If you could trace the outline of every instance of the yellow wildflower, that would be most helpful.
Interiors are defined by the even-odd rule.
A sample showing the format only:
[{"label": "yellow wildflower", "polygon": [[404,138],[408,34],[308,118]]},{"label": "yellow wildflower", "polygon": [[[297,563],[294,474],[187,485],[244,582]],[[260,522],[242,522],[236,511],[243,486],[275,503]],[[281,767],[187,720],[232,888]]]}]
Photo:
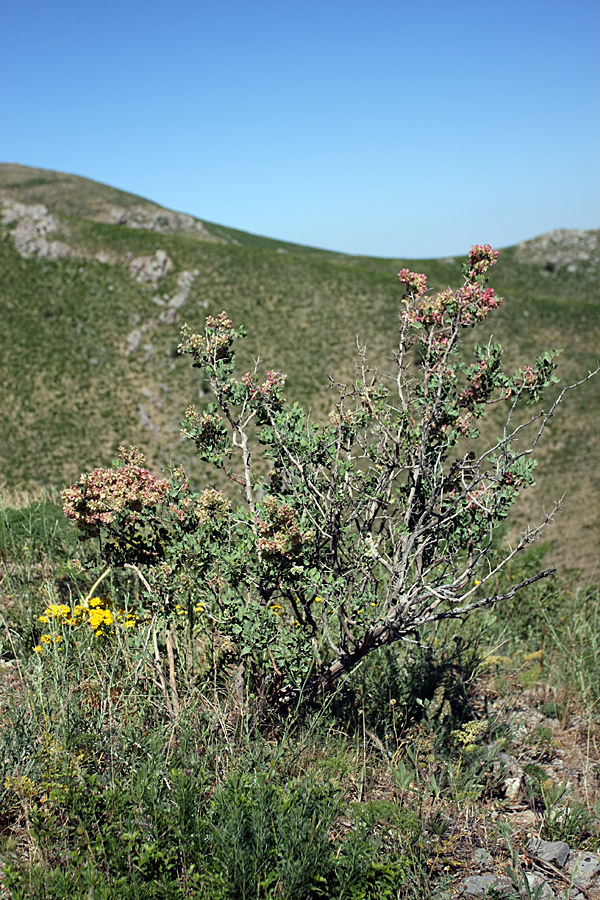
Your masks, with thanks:
[{"label": "yellow wildflower", "polygon": [[98,608],[90,609],[89,618],[90,626],[98,636],[102,634],[104,629],[110,627],[113,623],[114,619],[110,610]]}]

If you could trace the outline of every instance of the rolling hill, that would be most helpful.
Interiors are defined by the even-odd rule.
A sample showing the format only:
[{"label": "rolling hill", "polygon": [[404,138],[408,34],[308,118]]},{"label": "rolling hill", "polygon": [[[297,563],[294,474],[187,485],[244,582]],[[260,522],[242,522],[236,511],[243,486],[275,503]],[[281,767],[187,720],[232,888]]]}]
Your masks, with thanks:
[{"label": "rolling hill", "polygon": [[[1,350],[0,481],[8,495],[16,488],[60,487],[76,479],[81,471],[110,462],[120,444],[138,444],[156,471],[171,458],[185,464],[198,486],[214,478],[178,438],[184,407],[207,400],[206,387],[176,350],[183,321],[200,328],[206,315],[226,309],[236,323],[245,323],[248,333],[239,365],[249,369],[256,358],[287,373],[287,396],[311,407],[315,417],[327,412],[334,401],[326,386],[329,374],[340,380],[353,378],[357,337],[368,344],[371,361],[384,368],[390,359],[400,294],[397,272],[403,265],[426,272],[433,289],[460,283],[460,258],[421,261],[347,256],[257,236],[164,209],[144,199],[77,176],[9,164],[0,165]],[[545,235],[502,251],[491,282],[506,303],[476,336],[481,343],[493,327],[494,337],[504,343],[509,360],[517,365],[552,347],[563,348],[558,374],[564,382],[578,379],[597,364],[600,344],[600,232],[562,231]],[[570,395],[547,431],[541,452],[537,491],[525,495],[516,516],[520,525],[565,493],[564,509],[550,533],[552,559],[592,576],[600,556],[600,472],[597,434],[600,385],[599,377]]]}]

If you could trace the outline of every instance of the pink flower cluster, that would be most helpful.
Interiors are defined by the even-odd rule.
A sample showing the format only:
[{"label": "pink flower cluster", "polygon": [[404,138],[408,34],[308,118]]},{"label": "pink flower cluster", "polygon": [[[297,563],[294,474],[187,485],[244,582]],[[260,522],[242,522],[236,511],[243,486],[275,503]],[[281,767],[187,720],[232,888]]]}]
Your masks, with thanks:
[{"label": "pink flower cluster", "polygon": [[188,325],[183,325],[181,331],[181,341],[178,347],[178,353],[190,353],[197,362],[203,359],[208,355],[212,359],[220,360],[231,357],[230,347],[236,335],[230,318],[224,310],[216,316],[208,316],[205,322],[205,334],[192,333]]},{"label": "pink flower cluster", "polygon": [[205,325],[206,331],[206,352],[218,360],[229,356],[229,349],[234,339],[233,322],[224,310],[215,317],[211,316],[207,317]]},{"label": "pink flower cluster", "polygon": [[205,326],[207,331],[224,332],[230,331],[233,323],[231,319],[224,310],[215,317],[209,315],[205,321]]},{"label": "pink flower cluster", "polygon": [[134,463],[127,463],[120,468],[114,469],[97,468],[88,474],[83,474],[77,483],[62,492],[63,508],[66,516],[75,521],[81,528],[94,529],[111,524],[119,514],[127,513],[133,521],[138,519],[144,510],[155,508],[163,502],[170,486],[167,479],[158,479],[146,469]]},{"label": "pink flower cluster", "polygon": [[231,503],[220,491],[210,488],[203,490],[198,499],[195,510],[199,523],[203,525],[210,524],[220,519],[230,511],[231,507]]},{"label": "pink flower cluster", "polygon": [[[476,276],[495,263],[498,255],[497,251],[492,251],[489,245],[473,247],[471,253],[471,268],[465,284],[455,292],[449,288],[432,296],[427,296],[421,288],[427,285],[425,276],[418,276],[404,268],[399,275],[402,282],[408,285],[418,285],[412,295],[412,302],[405,300],[406,308],[403,314],[404,320],[412,325],[446,328],[453,320],[465,328],[485,319],[491,310],[500,306],[504,299],[496,296],[494,290],[483,286]],[[439,352],[447,346],[439,336],[433,347]],[[425,279],[425,285],[415,280],[421,278]],[[430,341],[428,336],[425,341]]]},{"label": "pink flower cluster", "polygon": [[540,381],[540,376],[531,365],[523,365],[519,371],[515,374],[511,380],[511,385],[505,390],[505,397],[509,398],[513,396],[519,391],[525,389],[531,389],[537,386]]},{"label": "pink flower cluster", "polygon": [[475,275],[480,275],[485,273],[491,266],[496,264],[499,255],[498,251],[493,250],[489,244],[472,246],[469,254],[470,270]]},{"label": "pink flower cluster", "polygon": [[260,551],[287,559],[295,558],[300,552],[304,543],[310,542],[315,538],[312,531],[303,532],[300,527],[298,512],[288,504],[282,503],[272,496],[267,496],[264,501],[263,506],[266,516],[255,520],[259,536],[257,540],[257,547]]},{"label": "pink flower cluster", "polygon": [[269,399],[277,396],[282,389],[285,383],[285,375],[278,371],[273,370],[269,370],[265,381],[261,384],[257,385],[254,380],[254,373],[249,372],[242,376],[241,381],[248,388],[251,401],[260,398]]},{"label": "pink flower cluster", "polygon": [[483,321],[491,310],[499,307],[503,301],[503,297],[496,297],[493,288],[485,288],[476,282],[470,284],[466,284],[456,292],[456,298],[458,302],[461,314],[460,323],[465,326],[474,324],[477,321]]},{"label": "pink flower cluster", "polygon": [[398,274],[400,282],[405,285],[408,293],[415,297],[418,297],[425,293],[427,289],[427,277],[423,274],[410,272],[408,268],[403,268]]}]

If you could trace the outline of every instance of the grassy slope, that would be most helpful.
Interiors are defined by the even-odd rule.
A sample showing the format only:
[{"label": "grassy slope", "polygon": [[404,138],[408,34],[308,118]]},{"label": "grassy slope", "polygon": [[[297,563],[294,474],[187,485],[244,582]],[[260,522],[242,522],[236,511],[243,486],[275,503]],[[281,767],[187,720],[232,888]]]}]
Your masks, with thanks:
[{"label": "grassy slope", "polygon": [[[175,355],[181,321],[200,327],[206,314],[226,309],[236,322],[244,322],[249,332],[240,363],[245,369],[259,353],[266,367],[278,367],[288,374],[287,397],[312,405],[315,414],[326,412],[334,400],[323,387],[330,372],[337,378],[352,378],[356,336],[368,343],[372,360],[385,368],[390,356],[400,290],[395,273],[404,261],[353,257],[292,245],[205,223],[214,240],[183,234],[160,234],[101,223],[109,207],[153,206],[147,201],[75,176],[0,165],[0,195],[43,204],[64,217],[62,238],[75,248],[78,256],[56,261],[19,258],[6,228],[0,230],[0,265],[4,274],[0,288],[4,338],[0,351],[3,397],[0,415],[0,476],[8,486],[62,485],[76,478],[80,471],[110,461],[120,443],[138,443],[157,469],[171,455],[187,463],[198,483],[209,477],[177,439],[181,414],[187,404],[203,399],[197,373]],[[584,268],[571,275],[563,268],[550,273],[520,260],[514,248],[503,252],[492,282],[507,302],[490,324],[515,365],[550,347],[563,347],[560,372],[564,380],[578,378],[596,363],[600,334],[597,287]],[[555,559],[591,571],[597,560],[600,486],[595,424],[600,378],[573,395],[546,435],[537,490],[521,507],[520,521],[567,491],[566,507],[554,531]],[[136,284],[128,274],[127,259],[159,249],[167,250],[175,269],[156,288]],[[184,269],[199,270],[188,301],[175,324],[160,323],[153,295],[175,292],[177,274]],[[460,265],[448,260],[409,264],[427,272],[433,288],[459,283]],[[147,325],[140,348],[128,357],[125,353],[126,336],[140,325]],[[100,251],[112,261],[104,264],[93,258]],[[489,330],[483,328],[478,338],[485,342]]]}]

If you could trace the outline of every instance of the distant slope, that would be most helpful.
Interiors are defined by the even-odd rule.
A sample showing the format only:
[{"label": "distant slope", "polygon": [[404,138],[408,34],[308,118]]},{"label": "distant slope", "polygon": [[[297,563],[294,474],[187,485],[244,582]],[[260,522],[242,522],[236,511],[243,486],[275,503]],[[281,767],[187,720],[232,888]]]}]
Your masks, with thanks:
[{"label": "distant slope", "polygon": [[[8,486],[62,485],[76,479],[81,471],[110,461],[120,444],[138,444],[157,470],[171,457],[184,462],[199,485],[214,477],[179,440],[179,423],[186,404],[206,402],[205,386],[176,350],[182,321],[201,328],[205,315],[225,310],[249,331],[239,362],[244,372],[259,355],[266,365],[288,372],[287,396],[311,406],[315,416],[326,413],[334,402],[326,378],[352,379],[357,335],[368,343],[371,359],[385,369],[390,360],[400,292],[396,273],[403,264],[426,271],[433,289],[460,283],[460,260],[414,261],[351,257],[259,237],[164,210],[146,200],[82,178],[9,164],[0,166],[0,242],[2,338],[1,346],[0,479]],[[562,347],[560,373],[563,380],[576,379],[596,365],[600,345],[598,232],[566,232],[558,237],[544,236],[502,252],[492,283],[507,302],[476,336],[481,343],[492,329],[515,365],[552,346]],[[523,498],[520,522],[566,492],[565,510],[553,531],[555,559],[591,572],[597,563],[600,528],[600,456],[596,441],[600,385],[600,378],[572,396],[551,426],[540,454],[539,490]]]}]

